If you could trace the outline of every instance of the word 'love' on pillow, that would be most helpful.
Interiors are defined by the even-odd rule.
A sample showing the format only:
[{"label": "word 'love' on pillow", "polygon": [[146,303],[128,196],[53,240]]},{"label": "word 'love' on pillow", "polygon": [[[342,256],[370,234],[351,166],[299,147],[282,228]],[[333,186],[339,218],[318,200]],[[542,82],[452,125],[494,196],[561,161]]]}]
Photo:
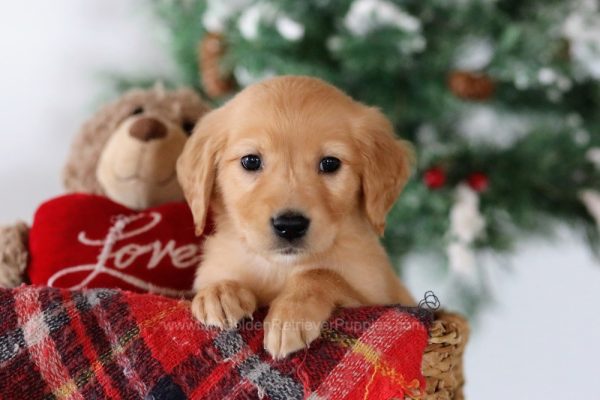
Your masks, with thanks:
[{"label": "word 'love' on pillow", "polygon": [[192,213],[185,202],[170,203],[140,211],[134,211],[102,196],[83,194],[70,194],[53,199],[41,205],[35,215],[29,238],[30,256],[28,276],[31,283],[75,290],[85,288],[119,288],[139,292],[152,292],[170,296],[183,296],[191,294],[195,271],[200,261],[203,237],[195,237]]}]

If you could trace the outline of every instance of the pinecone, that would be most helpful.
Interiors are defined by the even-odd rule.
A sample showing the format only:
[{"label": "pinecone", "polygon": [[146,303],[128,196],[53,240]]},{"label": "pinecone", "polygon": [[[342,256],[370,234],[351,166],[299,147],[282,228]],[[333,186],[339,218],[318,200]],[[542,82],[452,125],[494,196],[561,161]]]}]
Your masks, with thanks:
[{"label": "pinecone", "polygon": [[223,72],[221,66],[221,61],[226,49],[223,38],[220,34],[214,33],[207,33],[198,45],[198,62],[202,79],[202,83],[206,94],[213,98],[221,96],[228,93],[233,90],[235,86],[235,82],[232,74]]},{"label": "pinecone", "polygon": [[468,100],[476,100],[480,101],[489,99],[493,94],[495,89],[495,85],[492,79],[487,75],[483,73],[478,73],[466,71],[453,71],[450,75],[448,81],[448,85],[450,89],[457,97]]},{"label": "pinecone", "polygon": [[563,39],[560,40],[557,52],[555,56],[559,61],[566,62],[570,62],[571,60],[571,44],[569,40],[563,38]]}]

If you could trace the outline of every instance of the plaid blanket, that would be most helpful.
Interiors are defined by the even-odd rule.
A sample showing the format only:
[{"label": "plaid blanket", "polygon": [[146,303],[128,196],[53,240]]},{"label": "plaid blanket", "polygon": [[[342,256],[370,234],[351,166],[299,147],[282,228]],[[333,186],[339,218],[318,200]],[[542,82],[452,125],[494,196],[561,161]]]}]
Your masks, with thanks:
[{"label": "plaid blanket", "polygon": [[396,307],[372,307],[338,310],[324,328],[322,337],[312,344],[309,350],[299,352],[283,360],[275,361],[262,349],[263,331],[260,323],[267,311],[260,310],[237,330],[222,331],[203,328],[190,316],[189,302],[152,295],[105,289],[74,291],[42,287],[22,286],[11,290],[0,289],[0,399],[265,399],[378,399],[411,397],[418,398],[424,391],[424,380],[420,370],[422,355],[428,339],[426,325],[422,322],[427,313],[420,309],[407,310]]}]

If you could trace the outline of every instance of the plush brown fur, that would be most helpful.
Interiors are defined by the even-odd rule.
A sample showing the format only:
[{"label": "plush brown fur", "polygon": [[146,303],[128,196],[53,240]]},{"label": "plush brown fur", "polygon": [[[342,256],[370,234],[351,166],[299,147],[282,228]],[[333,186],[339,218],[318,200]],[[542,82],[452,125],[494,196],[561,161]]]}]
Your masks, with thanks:
[{"label": "plush brown fur", "polygon": [[195,122],[210,109],[198,96],[193,90],[183,88],[173,91],[168,91],[158,86],[150,90],[135,89],[128,92],[118,99],[95,113],[93,117],[85,123],[71,145],[70,154],[63,172],[63,179],[65,187],[69,192],[81,192],[105,195],[105,191],[96,176],[98,163],[106,144],[122,122],[133,113],[136,108],[143,106],[146,114],[158,114],[164,119],[178,125],[186,121]]},{"label": "plush brown fur", "polygon": [[[210,109],[193,90],[184,88],[169,92],[160,86],[148,90],[136,89],[128,92],[115,101],[99,110],[90,120],[85,123],[73,142],[64,173],[64,185],[68,192],[80,192],[104,195],[133,208],[142,208],[170,201],[183,199],[175,174],[175,163],[188,137],[183,127],[191,127]],[[0,287],[14,287],[22,282],[28,256],[27,236],[28,228],[24,223],[0,229]],[[133,123],[141,118],[158,120],[164,125],[166,134],[164,140],[154,140],[144,143],[132,137],[129,132]],[[112,176],[114,172],[123,174],[128,173],[127,179],[120,181]],[[163,185],[165,172],[174,176],[167,185]],[[138,177],[131,177],[131,162],[136,165]],[[134,113],[139,107],[143,107],[143,113]],[[140,136],[138,131],[134,136]]]},{"label": "plush brown fur", "polygon": [[[413,155],[407,142],[395,139],[391,124],[378,110],[356,102],[337,89],[319,80],[306,77],[279,77],[250,86],[220,108],[208,114],[197,127],[178,162],[179,179],[194,215],[198,232],[203,230],[209,205],[216,219],[216,233],[205,242],[205,257],[198,270],[195,287],[198,292],[192,304],[192,312],[203,323],[224,328],[234,325],[243,317],[251,314],[257,305],[270,305],[265,328],[265,348],[275,357],[283,357],[306,346],[318,336],[321,326],[335,307],[366,304],[413,303],[411,296],[396,277],[379,239],[385,227],[385,217],[409,176]],[[285,243],[274,234],[270,221],[277,215],[289,209],[300,211],[312,221],[300,245]],[[333,155],[342,161],[341,169],[331,174],[319,173],[319,160]],[[262,170],[251,172],[242,168],[239,159],[248,154],[260,155],[263,162]]]},{"label": "plush brown fur", "polygon": [[12,226],[0,227],[0,287],[16,287],[23,281],[22,277],[28,262],[28,226],[23,222],[19,222]]}]

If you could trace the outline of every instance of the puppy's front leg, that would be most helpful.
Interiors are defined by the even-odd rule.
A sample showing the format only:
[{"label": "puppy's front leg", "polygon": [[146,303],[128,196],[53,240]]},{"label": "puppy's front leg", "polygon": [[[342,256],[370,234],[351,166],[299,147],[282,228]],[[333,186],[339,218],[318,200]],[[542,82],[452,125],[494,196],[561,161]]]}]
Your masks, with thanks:
[{"label": "puppy's front leg", "polygon": [[312,341],[319,337],[323,323],[327,321],[335,307],[346,306],[358,306],[366,303],[361,295],[348,284],[343,278],[333,271],[321,269],[315,269],[293,274],[287,281],[281,293],[272,303],[265,322],[264,348],[275,358],[282,358],[291,353],[309,346]]},{"label": "puppy's front leg", "polygon": [[226,329],[235,327],[239,321],[245,317],[250,316],[255,311],[257,302],[254,294],[239,283],[233,280],[224,280],[209,285],[199,290],[192,301],[191,309],[193,316],[205,325]]}]

